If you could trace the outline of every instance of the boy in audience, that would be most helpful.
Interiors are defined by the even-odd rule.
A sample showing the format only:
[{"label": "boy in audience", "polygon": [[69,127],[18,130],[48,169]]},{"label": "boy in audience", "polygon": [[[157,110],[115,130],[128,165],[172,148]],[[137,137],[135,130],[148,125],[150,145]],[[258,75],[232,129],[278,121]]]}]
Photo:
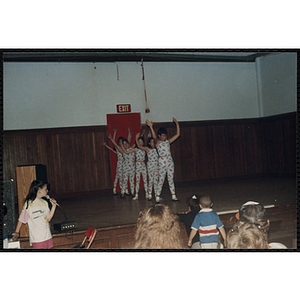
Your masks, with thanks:
[{"label": "boy in audience", "polygon": [[213,204],[209,196],[204,196],[200,198],[200,212],[196,216],[192,224],[191,228],[191,232],[189,237],[188,246],[192,246],[192,241],[198,230],[200,239],[200,249],[215,249],[219,248],[219,231],[223,238],[224,242],[224,246],[226,246],[226,234],[224,226],[216,212],[215,213],[212,209]]},{"label": "boy in audience", "polygon": [[[200,208],[199,204],[200,198],[202,196],[194,195],[193,196],[188,198],[186,202],[188,206],[188,211],[186,212],[181,212],[177,213],[177,214],[179,218],[179,222],[183,222],[185,226],[187,234],[187,236],[190,236],[191,228],[191,226],[195,218],[195,217],[199,212]],[[199,235],[198,230],[192,241],[192,249],[198,249],[200,248],[199,239]]]}]

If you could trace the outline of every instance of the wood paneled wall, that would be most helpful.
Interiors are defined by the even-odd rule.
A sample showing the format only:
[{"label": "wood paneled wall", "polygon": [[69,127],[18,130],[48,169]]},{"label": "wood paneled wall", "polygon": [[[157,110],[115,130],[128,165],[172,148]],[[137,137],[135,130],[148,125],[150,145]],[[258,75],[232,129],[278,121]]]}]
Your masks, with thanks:
[{"label": "wood paneled wall", "polygon": [[[296,112],[282,115],[264,118],[210,121],[180,122],[181,136],[171,147],[173,158],[175,162],[175,178],[177,182],[210,178],[271,174],[296,174]],[[48,181],[52,184],[52,194],[61,195],[82,192],[107,190],[112,187],[110,172],[109,155],[113,155],[102,144],[107,141],[107,126],[91,126],[89,127],[80,127],[11,131],[3,131],[3,166],[4,180],[16,178],[15,170],[18,165],[37,164],[43,164],[47,166]],[[153,126],[157,130],[161,125],[167,128],[169,137],[175,134],[175,123],[160,123]]]}]

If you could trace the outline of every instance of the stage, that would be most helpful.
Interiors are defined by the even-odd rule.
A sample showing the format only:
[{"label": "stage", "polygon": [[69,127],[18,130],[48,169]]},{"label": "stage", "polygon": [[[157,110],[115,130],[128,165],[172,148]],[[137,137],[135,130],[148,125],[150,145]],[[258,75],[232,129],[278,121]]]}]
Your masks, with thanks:
[{"label": "stage", "polygon": [[[161,196],[163,199],[162,203],[170,206],[173,212],[187,211],[186,198],[194,194],[201,195],[210,195],[214,204],[213,209],[218,213],[222,213],[234,210],[238,210],[240,206],[249,200],[257,201],[265,205],[278,205],[296,202],[296,178],[281,178],[261,177],[259,178],[243,179],[205,180],[196,182],[176,183],[176,194],[180,202],[173,202],[167,184],[164,184],[163,191]],[[125,198],[121,198],[119,193],[114,196],[112,192],[104,193],[95,193],[68,198],[60,199],[56,199],[66,214],[68,220],[77,222],[78,226],[77,230],[84,230],[91,226],[99,228],[131,224],[136,223],[137,218],[140,210],[144,208],[155,204],[155,200],[149,201],[145,198],[144,190],[140,190],[138,200],[132,200],[132,196],[125,196]],[[51,222],[52,224],[64,221],[65,217],[63,211],[58,207],[54,216]]]},{"label": "stage", "polygon": [[[162,192],[163,204],[169,205],[174,212],[187,211],[186,198],[194,194],[201,195],[210,195],[214,204],[213,208],[219,215],[227,230],[232,227],[235,221],[234,216],[240,206],[249,200],[253,200],[262,203],[268,210],[269,217],[271,221],[269,240],[282,242],[292,249],[296,248],[297,219],[296,198],[296,178],[258,177],[260,178],[219,179],[180,183],[176,183],[176,193],[180,202],[173,202],[167,185],[165,184]],[[135,225],[140,210],[155,204],[155,200],[149,201],[145,198],[144,190],[140,190],[139,200],[132,200],[131,196],[120,197],[120,194],[114,195],[110,192],[90,193],[69,197],[56,199],[60,205],[57,209],[51,223],[54,245],[54,249],[69,249],[83,240],[84,234],[88,227],[93,226],[98,230],[92,249],[132,249],[134,242]],[[67,216],[67,221],[77,221],[77,229],[72,233],[59,232],[53,229],[53,224],[65,221]],[[181,236],[183,243],[187,246],[187,238],[184,226],[181,222]],[[23,239],[23,248],[29,248],[28,242]]]}]

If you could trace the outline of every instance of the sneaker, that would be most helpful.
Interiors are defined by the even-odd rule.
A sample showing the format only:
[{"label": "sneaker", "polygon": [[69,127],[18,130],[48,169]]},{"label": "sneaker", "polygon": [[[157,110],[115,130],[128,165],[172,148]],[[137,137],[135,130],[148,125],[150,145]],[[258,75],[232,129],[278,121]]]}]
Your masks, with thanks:
[{"label": "sneaker", "polygon": [[128,191],[128,189],[126,189],[125,192],[126,195],[130,195]]},{"label": "sneaker", "polygon": [[116,189],[117,188],[113,188],[113,194],[116,195],[117,194]]},{"label": "sneaker", "polygon": [[152,200],[152,194],[148,194],[148,199],[149,201]]},{"label": "sneaker", "polygon": [[134,196],[132,200],[138,200],[138,194],[136,194],[135,197]]},{"label": "sneaker", "polygon": [[147,200],[149,197],[149,195],[146,191],[145,196]]},{"label": "sneaker", "polygon": [[173,195],[172,196],[172,201],[179,201],[177,198],[175,194]]},{"label": "sneaker", "polygon": [[156,202],[160,202],[160,199],[162,199],[158,196],[156,196]]}]

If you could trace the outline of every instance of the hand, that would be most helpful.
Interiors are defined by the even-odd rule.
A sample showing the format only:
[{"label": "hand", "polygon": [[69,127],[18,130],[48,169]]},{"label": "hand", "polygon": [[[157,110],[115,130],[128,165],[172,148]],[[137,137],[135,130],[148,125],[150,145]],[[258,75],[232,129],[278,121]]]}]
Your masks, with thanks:
[{"label": "hand", "polygon": [[178,123],[178,122],[173,116],[173,122]]},{"label": "hand", "polygon": [[50,201],[52,205],[57,205],[57,201],[53,198],[49,198],[49,202]]},{"label": "hand", "polygon": [[103,145],[106,146],[106,143],[104,141]]},{"label": "hand", "polygon": [[188,242],[188,246],[191,247],[192,245],[192,241],[190,239]]},{"label": "hand", "polygon": [[139,133],[137,133],[136,136],[136,138],[139,138],[141,134]]},{"label": "hand", "polygon": [[129,129],[128,127],[128,132],[131,133],[130,127]]},{"label": "hand", "polygon": [[15,238],[18,238],[19,237],[19,233],[18,232],[14,232],[13,234],[12,232],[12,236]]},{"label": "hand", "polygon": [[148,120],[146,120],[146,125],[149,125],[147,126],[152,127],[153,123],[151,120],[151,122]]},{"label": "hand", "polygon": [[109,134],[108,132],[108,137],[111,141],[112,137],[110,133]]},{"label": "hand", "polygon": [[117,132],[119,130],[117,129],[113,129],[114,132]]}]

